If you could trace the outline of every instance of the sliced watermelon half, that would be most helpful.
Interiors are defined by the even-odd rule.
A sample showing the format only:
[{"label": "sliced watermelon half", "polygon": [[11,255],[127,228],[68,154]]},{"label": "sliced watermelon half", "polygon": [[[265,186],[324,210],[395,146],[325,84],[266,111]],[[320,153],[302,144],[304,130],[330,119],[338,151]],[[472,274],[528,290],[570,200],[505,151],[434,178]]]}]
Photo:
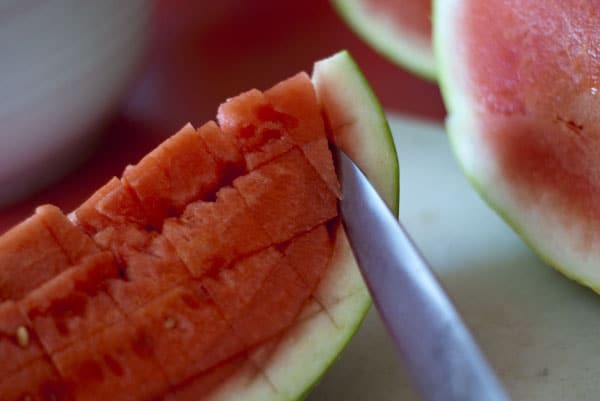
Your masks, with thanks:
[{"label": "sliced watermelon half", "polygon": [[384,56],[410,71],[429,80],[436,80],[436,69],[431,40],[432,33],[431,20],[431,0],[333,0],[333,4],[352,29]]},{"label": "sliced watermelon half", "polygon": [[0,237],[0,278],[0,355],[6,375],[0,379],[0,394],[8,394],[6,401],[43,398],[60,401],[161,399],[166,401],[209,400],[292,400],[304,397],[335,359],[357,329],[371,302],[338,217],[339,188],[330,147],[337,145],[357,161],[396,214],[398,209],[398,163],[388,124],[377,100],[349,53],[343,52],[316,63],[312,78],[302,72],[263,92],[254,89],[228,100],[220,106],[216,120],[196,129],[188,124],[136,164],[126,168],[122,177],[112,179],[67,217],[58,208],[38,207],[34,216]]},{"label": "sliced watermelon half", "polygon": [[597,25],[600,14],[599,3],[572,0],[545,2],[508,0],[436,0],[434,8],[434,42],[439,67],[441,88],[448,112],[447,127],[454,152],[465,174],[482,196],[546,262],[571,278],[600,292],[600,164],[597,153],[600,148],[599,70],[600,32]]}]

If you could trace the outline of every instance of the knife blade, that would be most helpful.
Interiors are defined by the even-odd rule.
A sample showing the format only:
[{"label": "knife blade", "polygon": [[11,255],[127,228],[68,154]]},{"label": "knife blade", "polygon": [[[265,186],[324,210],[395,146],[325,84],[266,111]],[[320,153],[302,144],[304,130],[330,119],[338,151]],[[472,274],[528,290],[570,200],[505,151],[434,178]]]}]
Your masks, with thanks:
[{"label": "knife blade", "polygon": [[378,311],[422,399],[428,401],[511,401],[427,263],[404,229],[363,173],[341,149],[338,154],[342,190],[341,215],[351,247]]}]

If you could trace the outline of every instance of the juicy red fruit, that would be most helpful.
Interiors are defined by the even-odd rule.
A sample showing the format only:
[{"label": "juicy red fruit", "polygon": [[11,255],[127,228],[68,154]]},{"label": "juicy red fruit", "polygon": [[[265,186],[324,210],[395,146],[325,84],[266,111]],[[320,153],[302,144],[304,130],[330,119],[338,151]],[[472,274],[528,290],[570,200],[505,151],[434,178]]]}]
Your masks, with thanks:
[{"label": "juicy red fruit", "polygon": [[528,2],[495,0],[484,2],[471,0],[463,8],[469,10],[469,16],[459,25],[464,31],[461,36],[475,42],[461,45],[468,50],[467,61],[472,67],[469,85],[474,95],[492,154],[496,155],[500,173],[515,189],[523,205],[540,203],[562,213],[560,217],[567,226],[573,217],[587,225],[587,241],[599,238],[596,228],[600,221],[600,214],[595,206],[600,202],[600,177],[596,153],[600,146],[600,119],[593,108],[600,83],[600,28],[597,23],[600,13],[600,3],[574,1]]},{"label": "juicy red fruit", "polygon": [[[52,206],[39,207],[35,216],[0,239],[12,269],[25,271],[25,282],[9,279],[0,311],[0,353],[15,362],[3,368],[7,378],[0,386],[11,386],[7,401],[30,395],[80,401],[100,399],[135,400],[170,398],[187,399],[195,388],[209,391],[235,372],[230,363],[237,360],[244,371],[257,371],[251,350],[283,336],[298,319],[329,263],[333,245],[325,226],[336,218],[339,188],[315,91],[307,75],[301,73],[263,93],[253,89],[223,104],[218,114],[223,130],[212,121],[196,130],[189,124],[119,177],[109,181],[68,217]],[[28,384],[34,393],[21,392]],[[23,340],[23,331],[31,336]]]}]

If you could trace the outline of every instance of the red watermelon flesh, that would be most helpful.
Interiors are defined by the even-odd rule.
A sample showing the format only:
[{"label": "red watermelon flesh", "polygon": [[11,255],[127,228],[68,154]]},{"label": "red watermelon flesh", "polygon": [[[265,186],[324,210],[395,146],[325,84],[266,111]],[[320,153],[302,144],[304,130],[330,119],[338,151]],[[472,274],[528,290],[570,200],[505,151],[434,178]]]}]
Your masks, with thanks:
[{"label": "red watermelon flesh", "polygon": [[318,173],[325,182],[330,190],[335,194],[338,199],[341,199],[341,190],[335,170],[331,152],[327,138],[322,137],[308,143],[302,145],[302,150],[309,163],[313,166]]},{"label": "red watermelon flesh", "polygon": [[282,254],[273,247],[237,262],[231,269],[222,270],[217,277],[206,277],[203,282],[205,287],[213,298],[225,317],[234,328],[235,332],[248,348],[276,335],[291,324],[296,318],[300,310],[310,295],[310,291],[300,276],[287,262]]},{"label": "red watermelon flesh", "polygon": [[317,170],[334,194],[339,197],[339,185],[332,163],[326,163],[327,159],[323,159],[323,155],[330,155],[324,126],[313,85],[306,73],[301,73],[272,87],[263,94],[256,90],[250,91],[229,100],[219,108],[218,120],[224,132],[237,139],[242,149],[246,150],[246,160],[250,170],[279,155],[295,145],[299,146],[308,160]]},{"label": "red watermelon flesh", "polygon": [[247,347],[252,347],[278,334],[293,323],[297,317],[302,307],[310,295],[310,292],[294,269],[282,260],[282,261],[267,278],[245,310],[231,322],[237,335],[243,340]]},{"label": "red watermelon flesh", "polygon": [[202,138],[207,147],[209,152],[215,161],[218,171],[218,176],[220,180],[218,187],[229,185],[234,178],[246,172],[246,167],[244,157],[236,145],[236,141],[230,136],[223,134],[218,126],[213,120],[198,128],[198,133]]},{"label": "red watermelon flesh", "polygon": [[268,141],[275,138],[281,138],[283,135],[283,128],[280,123],[265,121],[259,117],[260,110],[269,109],[270,107],[262,92],[254,89],[227,100],[227,101],[220,106],[217,116],[218,123],[224,134],[234,139],[241,152],[245,155],[258,149]]},{"label": "red watermelon flesh", "polygon": [[108,282],[106,286],[108,292],[122,311],[129,315],[167,291],[190,279],[190,274],[179,258],[170,242],[164,237],[153,231],[149,232],[135,226],[116,226],[105,229],[94,236],[94,238],[100,246],[111,251],[116,256],[120,276]]},{"label": "red watermelon flesh", "polygon": [[248,352],[248,358],[252,364],[260,371],[264,369],[279,350],[283,339],[286,335],[293,331],[305,321],[324,311],[327,312],[313,296],[307,299],[302,307],[301,311],[296,317],[294,325],[289,326],[274,336],[252,348]]},{"label": "red watermelon flesh", "polygon": [[46,357],[41,357],[28,364],[18,371],[6,376],[0,377],[0,399],[3,401],[22,401],[26,400],[37,401],[73,401],[68,387],[61,378],[50,359]]},{"label": "red watermelon flesh", "polygon": [[[23,353],[13,348],[12,337],[0,338],[0,357],[15,354],[14,373],[20,373],[43,355],[51,356],[52,384],[60,377],[75,400],[107,399],[136,400],[169,397],[187,400],[192,389],[214,386],[232,371],[231,360],[247,361],[248,351],[281,335],[296,322],[328,264],[332,246],[325,224],[336,218],[339,191],[324,126],[311,82],[303,73],[266,92],[250,91],[221,106],[219,116],[223,130],[211,121],[197,130],[188,125],[137,164],[126,168],[123,179],[114,178],[70,215],[70,221],[58,209],[48,206],[39,208],[35,216],[0,239],[14,260],[40,268],[29,260],[34,250],[43,250],[44,278],[20,288],[20,281],[9,285],[8,290],[17,291],[23,322],[7,315],[3,323],[10,332],[15,324],[30,326],[32,342]],[[48,271],[48,257],[54,255],[56,267]],[[22,255],[15,250],[33,240]],[[35,346],[38,336],[44,346]]]},{"label": "red watermelon flesh", "polygon": [[107,280],[118,278],[118,271],[112,254],[105,252],[88,258],[83,262],[63,272],[29,293],[19,304],[21,308],[31,322],[34,330],[48,354],[52,354],[95,333],[106,327],[124,319],[122,314],[110,296],[105,292]]},{"label": "red watermelon flesh", "polygon": [[163,220],[168,217],[178,215],[188,203],[202,198],[214,192],[219,181],[218,172],[215,162],[209,153],[207,147],[202,138],[189,123],[182,129],[142,159],[137,165],[127,167],[123,175],[124,180],[135,192],[151,224],[156,228],[160,228]]},{"label": "red watermelon flesh", "polygon": [[[0,301],[20,299],[34,288],[68,268],[71,264],[68,256],[44,223],[43,218],[39,211],[35,214],[0,237]],[[40,249],[45,250],[40,253]]]},{"label": "red watermelon flesh", "polygon": [[328,232],[324,225],[320,225],[310,231],[302,234],[296,238],[288,245],[284,251],[286,262],[290,264],[298,273],[307,287],[312,291],[318,283],[322,275],[326,270],[328,264],[331,258],[333,250],[333,245]]},{"label": "red watermelon flesh", "polygon": [[226,266],[234,260],[242,256],[267,247],[272,243],[271,239],[260,225],[236,189],[226,187],[217,193],[215,202],[196,202],[188,206],[180,219],[169,219],[164,223],[163,234],[174,246],[177,252],[194,277],[200,277],[208,271]]},{"label": "red watermelon flesh", "polygon": [[79,227],[75,225],[56,207],[48,205],[44,205],[36,209],[36,213],[40,216],[42,221],[56,240],[59,245],[64,251],[72,265],[79,263],[86,257],[100,251],[95,243]]},{"label": "red watermelon flesh", "polygon": [[294,144],[287,138],[274,138],[269,140],[256,151],[245,154],[246,164],[249,171],[253,170],[286,152],[293,148]]},{"label": "red watermelon flesh", "polygon": [[154,357],[150,342],[143,334],[136,330],[130,322],[126,322],[111,326],[89,337],[84,337],[80,341],[53,355],[52,360],[71,391],[74,399],[81,401],[114,400],[145,400],[160,397],[169,387],[166,377],[161,368]]},{"label": "red watermelon flesh", "polygon": [[[595,2],[527,2],[527,7],[517,1],[480,3],[472,0],[468,6],[471,17],[465,21],[463,37],[469,38],[476,33],[479,43],[494,43],[494,46],[468,46],[467,63],[472,63],[470,89],[480,106],[479,113],[486,128],[486,142],[497,159],[504,179],[512,185],[522,205],[540,204],[539,194],[544,193],[543,205],[565,214],[559,218],[567,227],[573,218],[587,225],[587,240],[594,243],[598,236],[597,228],[600,223],[600,213],[597,206],[600,201],[600,177],[597,171],[597,150],[600,144],[597,133],[600,128],[600,120],[594,107],[600,82],[598,74],[600,61],[595,54],[599,46],[598,20],[600,9]],[[508,34],[504,28],[508,25],[516,27]]]},{"label": "red watermelon flesh", "polygon": [[276,85],[265,92],[265,96],[275,112],[290,116],[296,119],[299,124],[286,127],[286,132],[295,144],[299,145],[306,158],[315,169],[332,192],[339,198],[341,193],[328,145],[327,137],[321,134],[325,131],[324,123],[321,117],[315,91],[309,76],[305,73],[300,73],[295,76]]},{"label": "red watermelon flesh", "polygon": [[202,278],[202,283],[223,314],[230,321],[235,320],[246,308],[255,296],[258,290],[262,287],[265,280],[282,260],[281,254],[276,251],[274,247],[270,247],[255,254],[239,260],[229,267],[218,270],[212,274],[208,274]]},{"label": "red watermelon flesh", "polygon": [[4,378],[10,373],[16,371],[32,361],[44,355],[44,351],[33,331],[30,323],[26,316],[22,312],[16,303],[12,301],[6,301],[0,304],[0,355],[2,355],[2,363],[0,363],[0,377]]},{"label": "red watermelon flesh", "polygon": [[218,310],[214,302],[204,292],[200,285],[196,284],[174,289],[143,308],[134,315],[133,320],[136,327],[146,336],[159,364],[164,370],[171,384],[176,385],[215,366],[243,350],[243,346]]},{"label": "red watermelon flesh", "polygon": [[[234,187],[238,189],[250,211],[256,218],[275,243],[283,242],[302,232],[308,231],[315,226],[337,216],[337,199],[314,169],[307,161],[299,150],[293,149],[244,176],[237,179],[233,182]],[[317,208],[306,209],[304,205],[315,204],[321,206]],[[264,207],[267,203],[268,208]]]},{"label": "red watermelon flesh", "polygon": [[165,396],[164,401],[197,401],[202,398],[211,394],[212,391],[225,381],[232,375],[242,369],[247,365],[247,355],[242,353],[214,367],[209,370],[182,383],[174,388],[170,393]]},{"label": "red watermelon flesh", "polygon": [[98,190],[72,213],[70,217],[77,224],[84,228],[86,232],[93,234],[105,228],[117,225],[135,225],[145,227],[149,225],[149,221],[142,209],[141,205],[133,193],[132,189],[125,185],[118,178],[114,178]]}]

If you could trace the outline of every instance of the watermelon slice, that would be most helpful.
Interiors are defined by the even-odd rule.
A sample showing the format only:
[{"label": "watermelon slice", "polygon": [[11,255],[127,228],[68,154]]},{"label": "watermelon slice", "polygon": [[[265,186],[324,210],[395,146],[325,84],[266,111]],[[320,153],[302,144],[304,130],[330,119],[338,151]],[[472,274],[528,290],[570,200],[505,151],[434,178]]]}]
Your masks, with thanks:
[{"label": "watermelon slice", "polygon": [[600,9],[596,2],[563,1],[557,2],[514,1],[438,0],[435,6],[435,44],[440,64],[440,82],[449,114],[447,125],[454,152],[466,175],[486,200],[545,261],[566,275],[600,292],[600,245],[599,238],[600,216],[597,205],[600,201],[600,183],[596,151],[600,127],[597,109],[600,62],[596,53],[600,46],[600,36],[596,22],[600,16]]},{"label": "watermelon slice", "polygon": [[50,205],[38,208],[35,216],[0,237],[0,279],[0,334],[0,359],[11,361],[0,366],[2,399],[117,400],[253,400],[282,400],[300,397],[307,392],[351,337],[369,307],[369,299],[339,220],[337,202],[340,192],[330,147],[330,140],[354,157],[372,179],[393,210],[397,212],[398,179],[397,162],[388,126],[376,99],[349,55],[345,51],[316,64],[312,79],[303,72],[265,91],[252,90],[227,101],[219,108],[218,123],[210,122],[197,129],[188,124],[135,165],[126,168],[123,177],[112,179],[67,217]]},{"label": "watermelon slice", "polygon": [[431,0],[332,0],[340,14],[353,29],[366,41],[382,54],[394,62],[414,73],[429,80],[436,80],[436,65],[432,49]]}]

